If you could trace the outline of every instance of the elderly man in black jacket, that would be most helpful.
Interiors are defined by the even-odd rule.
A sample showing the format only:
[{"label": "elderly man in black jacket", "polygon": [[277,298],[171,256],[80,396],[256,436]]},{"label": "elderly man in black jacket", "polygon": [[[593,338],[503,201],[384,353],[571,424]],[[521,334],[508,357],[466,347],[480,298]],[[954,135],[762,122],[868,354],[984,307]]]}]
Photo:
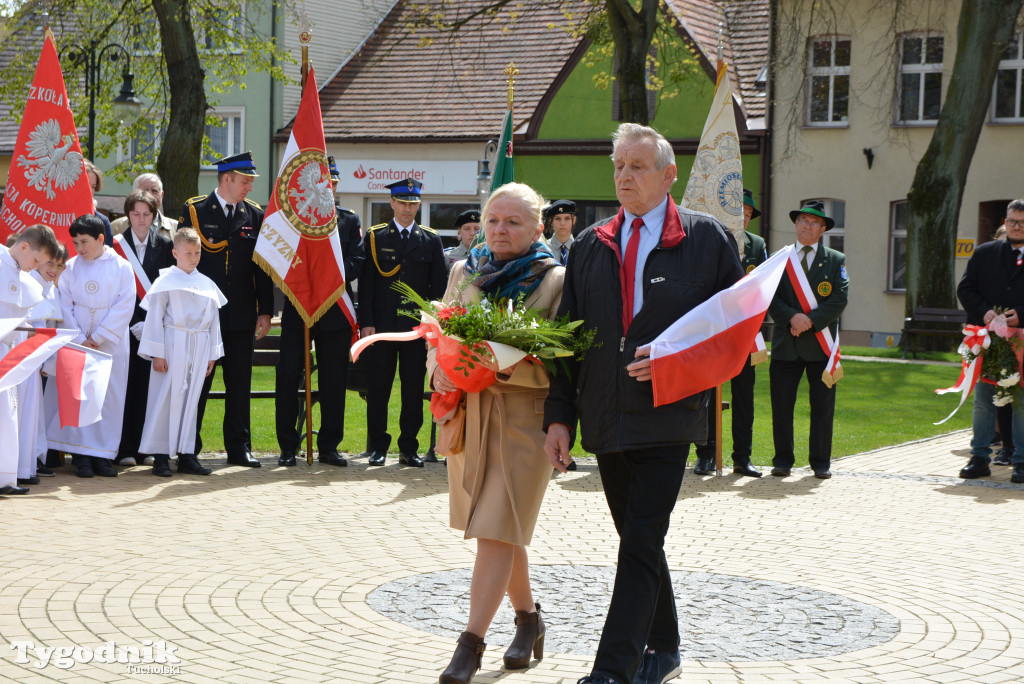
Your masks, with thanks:
[{"label": "elderly man in black jacket", "polygon": [[[958,298],[967,313],[969,324],[988,325],[997,315],[997,307],[1006,316],[1009,327],[1021,327],[1021,316],[1024,311],[1024,199],[1017,199],[1009,204],[1005,221],[1007,232],[1006,240],[997,240],[980,245],[971,256],[957,290]],[[960,478],[974,479],[991,474],[989,466],[992,440],[994,434],[997,411],[993,402],[995,386],[980,381],[975,385],[972,424],[971,456],[967,464],[960,472]],[[1013,410],[1012,429],[1014,445],[1012,483],[1024,483],[1024,418],[1019,410]]]},{"label": "elderly man in black jacket", "polygon": [[564,472],[569,461],[569,430],[579,417],[582,446],[597,456],[605,493],[620,540],[618,566],[612,598],[591,675],[579,682],[597,684],[667,681],[680,673],[679,634],[670,575],[663,548],[669,520],[682,480],[689,443],[707,439],[708,391],[665,406],[654,407],[648,345],[681,316],[743,276],[736,246],[718,221],[709,216],[677,208],[668,193],[677,176],[672,146],[651,127],[621,124],[612,138],[616,193],[622,207],[612,220],[589,228],[578,236],[569,256],[559,314],[584,320],[584,327],[596,329],[595,344],[570,375],[554,376],[545,406],[546,450],[555,468]]}]

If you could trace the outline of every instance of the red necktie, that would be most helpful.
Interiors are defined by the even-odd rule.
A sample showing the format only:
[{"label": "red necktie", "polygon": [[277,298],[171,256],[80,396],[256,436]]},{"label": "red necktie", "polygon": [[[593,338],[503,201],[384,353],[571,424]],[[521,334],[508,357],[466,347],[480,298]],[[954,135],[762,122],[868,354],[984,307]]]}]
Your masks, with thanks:
[{"label": "red necktie", "polygon": [[626,330],[633,318],[636,264],[640,234],[640,230],[644,224],[642,218],[636,217],[632,223],[632,232],[628,241],[623,262],[623,279],[625,286],[625,304],[626,310],[625,314]]}]

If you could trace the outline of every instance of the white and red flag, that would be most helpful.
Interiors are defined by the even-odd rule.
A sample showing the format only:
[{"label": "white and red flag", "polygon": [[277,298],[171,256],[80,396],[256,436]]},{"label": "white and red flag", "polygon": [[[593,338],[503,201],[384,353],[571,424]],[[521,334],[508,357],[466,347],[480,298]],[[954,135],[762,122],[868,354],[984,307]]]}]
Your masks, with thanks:
[{"label": "white and red flag", "polygon": [[[801,263],[801,256],[794,246],[789,255],[786,266],[786,272],[802,310],[805,315],[817,308],[818,304],[816,297]],[[838,335],[833,336],[827,326],[821,330],[813,332],[816,340],[823,351],[828,357],[826,367],[822,375],[822,381],[830,388],[843,377],[843,370],[840,361],[840,349]]]},{"label": "white and red flag", "polygon": [[668,328],[650,344],[652,383],[655,406],[665,405],[719,385],[736,376],[748,361],[762,322],[794,249],[792,245],[782,249],[729,288],[718,293],[693,309]]},{"label": "white and red flag", "polygon": [[139,299],[144,299],[151,286],[151,282],[135,252],[127,242],[127,238],[122,233],[114,236],[112,247],[115,252],[122,258],[126,260],[132,268],[135,278],[136,293]]},{"label": "white and red flag", "polygon": [[58,415],[60,427],[83,427],[96,422],[100,419],[112,367],[112,356],[103,352],[75,344],[69,343],[57,351],[55,364],[48,363],[44,369],[53,376],[57,392]]},{"label": "white and red flag", "polygon": [[68,230],[74,218],[94,212],[92,192],[88,179],[53,35],[47,30],[16,142],[7,179],[3,205],[0,211],[0,245],[13,233],[19,233],[28,226],[42,223],[50,226],[70,251],[73,247]]},{"label": "white and red flag", "polygon": [[0,361],[0,391],[16,386],[39,370],[48,358],[80,333],[76,330],[45,328],[38,328],[33,336],[15,346]]},{"label": "white and red flag", "polygon": [[337,226],[337,216],[327,158],[320,105],[314,70],[310,68],[299,107],[257,242],[253,258],[273,279],[293,304],[307,325],[312,326],[336,301],[341,306],[354,329],[356,325],[354,307],[345,290],[346,277]]}]

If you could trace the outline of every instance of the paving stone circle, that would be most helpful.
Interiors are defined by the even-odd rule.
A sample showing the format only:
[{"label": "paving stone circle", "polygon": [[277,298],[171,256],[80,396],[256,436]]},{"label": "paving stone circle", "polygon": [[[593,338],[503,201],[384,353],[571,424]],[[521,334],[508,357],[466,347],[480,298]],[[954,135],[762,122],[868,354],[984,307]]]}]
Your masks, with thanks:
[{"label": "paving stone circle", "polygon": [[[672,574],[681,633],[681,653],[684,660],[715,661],[775,661],[832,656],[883,644],[899,633],[899,620],[881,609],[836,594],[788,584],[720,574],[674,570]],[[549,652],[593,656],[597,647],[614,580],[614,567],[578,565],[533,565],[530,572],[535,598],[541,602],[547,630],[545,650]],[[367,596],[367,604],[378,613],[395,621],[431,633],[456,639],[464,627],[468,615],[471,569],[464,568],[409,576],[382,585]],[[513,612],[506,599],[492,624],[486,639],[491,647],[508,646],[514,633]]]}]

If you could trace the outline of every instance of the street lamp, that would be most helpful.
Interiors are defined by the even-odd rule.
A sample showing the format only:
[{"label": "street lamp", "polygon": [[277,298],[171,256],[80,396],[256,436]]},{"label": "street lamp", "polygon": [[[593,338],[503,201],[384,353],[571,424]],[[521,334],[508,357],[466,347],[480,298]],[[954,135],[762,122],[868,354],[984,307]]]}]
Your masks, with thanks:
[{"label": "street lamp", "polygon": [[97,93],[100,84],[101,68],[104,59],[112,63],[124,60],[122,71],[122,84],[120,92],[113,102],[115,108],[126,113],[137,111],[141,106],[141,102],[136,98],[133,86],[134,76],[131,71],[130,55],[126,48],[116,43],[99,46],[99,41],[94,39],[89,42],[87,48],[77,44],[67,44],[62,52],[66,56],[71,67],[85,66],[85,86],[89,101],[88,121],[87,158],[92,162],[94,157],[95,123],[96,114],[95,110]]},{"label": "street lamp", "polygon": [[485,145],[483,158],[478,161],[478,167],[477,186],[481,209],[485,203],[490,191],[491,179],[490,163],[497,150],[498,142],[494,139],[489,139]]}]

